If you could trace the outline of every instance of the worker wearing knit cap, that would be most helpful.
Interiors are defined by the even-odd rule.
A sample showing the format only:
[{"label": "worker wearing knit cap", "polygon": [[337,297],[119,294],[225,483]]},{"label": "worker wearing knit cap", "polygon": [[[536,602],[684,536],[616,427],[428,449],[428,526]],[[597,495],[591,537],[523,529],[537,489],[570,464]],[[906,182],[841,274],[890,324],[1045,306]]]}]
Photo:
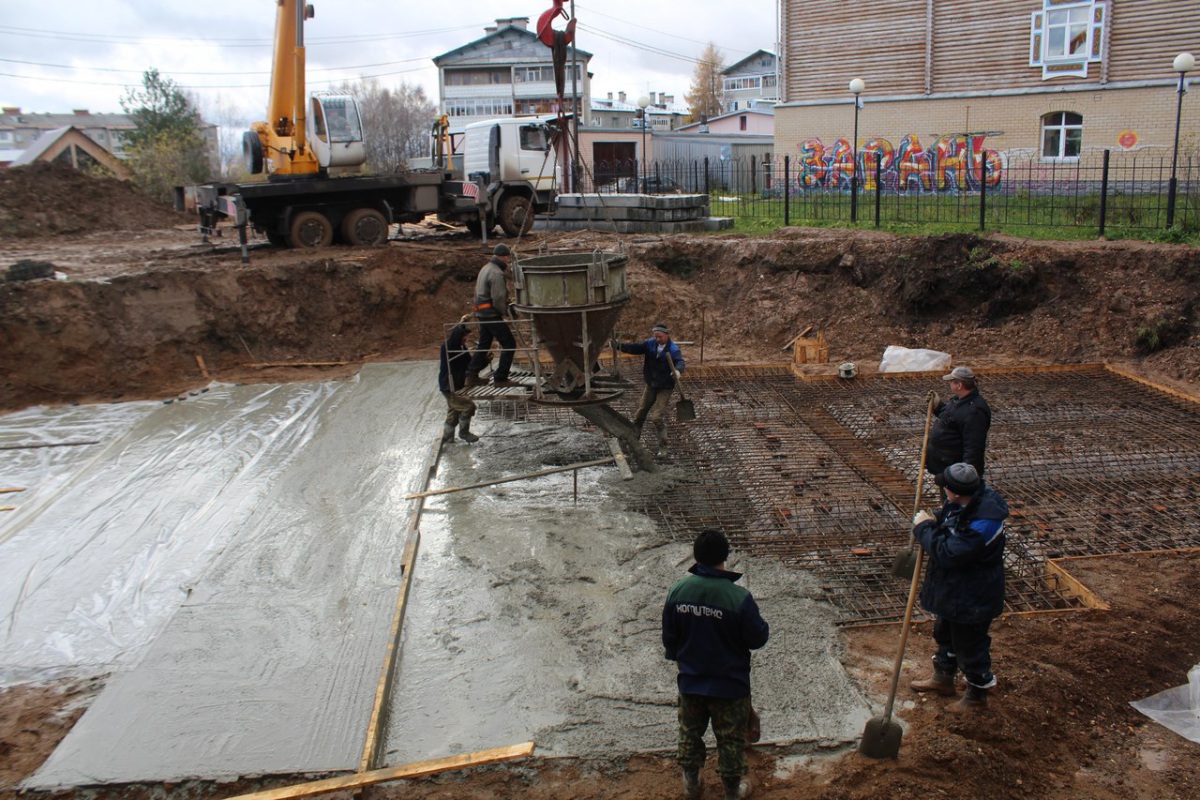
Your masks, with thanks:
[{"label": "worker wearing knit cap", "polygon": [[660,323],[652,326],[650,338],[643,341],[619,344],[619,349],[626,353],[644,355],[643,374],[646,386],[634,419],[634,424],[639,438],[647,418],[654,425],[658,439],[657,456],[666,456],[668,452],[668,441],[666,431],[666,413],[669,407],[670,398],[676,386],[675,376],[685,370],[685,362],[679,348],[671,339],[668,327]]}]

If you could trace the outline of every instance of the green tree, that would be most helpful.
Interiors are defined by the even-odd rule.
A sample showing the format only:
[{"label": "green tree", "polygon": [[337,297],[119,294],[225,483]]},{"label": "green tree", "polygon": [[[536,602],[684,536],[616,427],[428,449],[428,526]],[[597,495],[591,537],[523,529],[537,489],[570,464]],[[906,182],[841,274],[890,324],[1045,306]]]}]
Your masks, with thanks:
[{"label": "green tree", "polygon": [[144,73],[141,88],[129,88],[121,101],[122,108],[132,119],[136,127],[123,135],[124,151],[135,183],[148,194],[164,201],[171,200],[174,186],[205,181],[213,169],[208,145],[203,132],[203,124],[195,105],[172,80],[152,68]]},{"label": "green tree", "polygon": [[702,116],[710,118],[720,115],[723,111],[724,104],[723,71],[726,66],[723,55],[714,43],[710,42],[703,52],[695,68],[691,87],[685,98],[691,110],[692,118],[697,119]]},{"label": "green tree", "polygon": [[435,106],[426,96],[422,87],[403,83],[394,88],[382,86],[377,80],[364,78],[356,82],[346,81],[333,89],[353,95],[358,101],[363,119],[364,139],[368,170],[377,173],[392,173],[406,169],[409,158],[425,154],[429,134],[435,115]]}]

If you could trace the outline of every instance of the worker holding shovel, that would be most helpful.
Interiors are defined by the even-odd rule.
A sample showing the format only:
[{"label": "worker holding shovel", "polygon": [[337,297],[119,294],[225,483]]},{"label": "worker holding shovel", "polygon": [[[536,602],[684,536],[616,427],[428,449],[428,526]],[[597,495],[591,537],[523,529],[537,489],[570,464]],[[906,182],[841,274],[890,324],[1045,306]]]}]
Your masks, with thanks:
[{"label": "worker holding shovel", "polygon": [[461,393],[465,386],[468,364],[471,359],[470,338],[471,334],[467,322],[470,316],[464,316],[451,330],[440,349],[439,360],[439,389],[447,401],[447,412],[444,423],[442,443],[454,442],[456,426],[459,438],[470,443],[478,441],[479,437],[470,431],[470,421],[476,410],[476,405],[472,400]]},{"label": "worker holding shovel", "polygon": [[639,439],[647,418],[654,425],[658,439],[657,457],[665,457],[668,453],[668,442],[666,432],[666,414],[677,382],[676,377],[685,370],[685,363],[678,345],[672,341],[668,327],[660,323],[651,328],[651,338],[639,342],[621,343],[617,346],[624,353],[644,355],[643,374],[646,386],[633,422]]},{"label": "worker holding shovel", "polygon": [[911,682],[910,687],[919,692],[932,692],[947,697],[957,695],[955,680],[960,669],[967,679],[966,695],[950,709],[959,712],[985,709],[989,690],[996,685],[991,663],[989,626],[1004,609],[1004,522],[1009,512],[1006,500],[994,490],[983,483],[975,467],[967,463],[955,463],[934,479],[945,491],[946,501],[936,517],[922,510],[914,516],[914,532],[929,560],[920,600],[921,607],[937,617],[932,631],[938,649],[933,657],[934,673],[931,678]]}]

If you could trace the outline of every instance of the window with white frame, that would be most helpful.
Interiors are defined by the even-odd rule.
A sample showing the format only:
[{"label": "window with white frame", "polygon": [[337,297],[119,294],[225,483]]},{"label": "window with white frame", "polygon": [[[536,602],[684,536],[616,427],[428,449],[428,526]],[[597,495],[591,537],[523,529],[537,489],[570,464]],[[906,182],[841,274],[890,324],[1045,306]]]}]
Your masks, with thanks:
[{"label": "window with white frame", "polygon": [[10,130],[0,130],[0,143],[9,143],[13,141],[13,132]]},{"label": "window with white frame", "polygon": [[1041,8],[1031,13],[1030,48],[1030,66],[1043,68],[1043,80],[1060,76],[1086,77],[1089,63],[1101,61],[1105,47],[1104,26],[1107,3],[1096,0],[1041,0]]},{"label": "window with white frame", "polygon": [[1082,115],[1070,112],[1053,112],[1042,117],[1042,158],[1059,160],[1068,159],[1073,160],[1079,158],[1082,149],[1083,123]]}]

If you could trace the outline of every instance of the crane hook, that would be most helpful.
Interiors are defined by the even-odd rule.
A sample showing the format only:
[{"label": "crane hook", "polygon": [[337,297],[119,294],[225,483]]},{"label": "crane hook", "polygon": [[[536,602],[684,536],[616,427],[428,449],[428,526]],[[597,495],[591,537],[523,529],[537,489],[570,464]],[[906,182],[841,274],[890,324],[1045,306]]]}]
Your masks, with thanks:
[{"label": "crane hook", "polygon": [[538,39],[545,45],[553,48],[556,43],[556,35],[560,33],[552,28],[551,24],[556,17],[561,16],[569,21],[565,31],[561,32],[566,35],[563,44],[568,44],[573,41],[575,32],[576,20],[571,19],[563,7],[566,0],[552,0],[553,6],[539,17],[536,28]]}]

